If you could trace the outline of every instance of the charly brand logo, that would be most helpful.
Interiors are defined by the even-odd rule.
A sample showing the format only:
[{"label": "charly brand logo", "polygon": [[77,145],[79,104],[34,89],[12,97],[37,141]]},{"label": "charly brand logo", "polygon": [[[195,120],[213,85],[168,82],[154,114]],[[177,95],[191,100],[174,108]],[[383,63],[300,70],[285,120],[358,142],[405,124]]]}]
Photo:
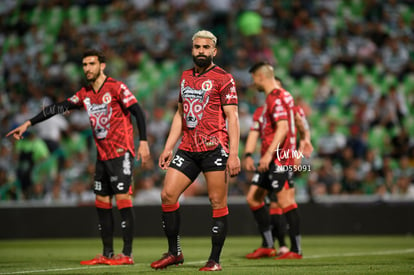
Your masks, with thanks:
[{"label": "charly brand logo", "polygon": [[297,162],[298,161],[304,158],[304,155],[302,151],[294,149],[286,149],[280,148],[280,143],[279,143],[276,150],[276,157],[279,163],[284,164],[282,165],[277,166],[276,170],[279,172],[289,171],[290,172],[295,172],[310,171],[311,169],[310,165],[308,164],[296,164]]}]

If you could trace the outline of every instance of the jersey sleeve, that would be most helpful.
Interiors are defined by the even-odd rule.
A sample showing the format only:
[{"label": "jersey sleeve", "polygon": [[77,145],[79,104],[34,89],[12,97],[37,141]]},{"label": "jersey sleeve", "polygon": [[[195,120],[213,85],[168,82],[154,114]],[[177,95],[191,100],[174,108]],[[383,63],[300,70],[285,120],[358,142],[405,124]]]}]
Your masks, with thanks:
[{"label": "jersey sleeve", "polygon": [[294,109],[295,113],[298,113],[302,118],[306,118],[305,112],[304,111],[302,107],[297,105],[295,105]]},{"label": "jersey sleeve", "polygon": [[136,98],[131,92],[129,89],[124,83],[120,82],[120,86],[118,92],[119,99],[122,105],[126,108],[128,108],[132,105],[138,102]]},{"label": "jersey sleeve", "polygon": [[71,97],[67,99],[69,102],[79,107],[83,105],[82,100],[83,88],[77,92]]},{"label": "jersey sleeve", "polygon": [[223,84],[220,91],[221,104],[224,105],[237,105],[238,103],[238,99],[235,82],[233,78],[230,74],[227,74],[223,82]]},{"label": "jersey sleeve", "polygon": [[252,117],[252,124],[250,128],[251,131],[260,131],[260,117],[263,110],[262,110],[263,108],[262,107],[258,107],[255,111]]},{"label": "jersey sleeve", "polygon": [[269,110],[271,111],[272,117],[274,122],[277,122],[283,120],[287,120],[288,118],[288,111],[286,107],[283,103],[281,98],[276,96],[274,97],[268,97],[266,101],[267,101],[267,106],[270,106]]}]

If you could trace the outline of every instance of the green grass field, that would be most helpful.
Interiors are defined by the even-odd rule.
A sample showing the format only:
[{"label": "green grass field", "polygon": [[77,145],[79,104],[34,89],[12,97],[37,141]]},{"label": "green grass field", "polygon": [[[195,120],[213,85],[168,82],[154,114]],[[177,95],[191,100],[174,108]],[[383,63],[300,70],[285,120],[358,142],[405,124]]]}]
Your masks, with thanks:
[{"label": "green grass field", "polygon": [[[228,237],[222,255],[221,263],[224,270],[219,274],[333,274],[414,274],[414,236],[408,236],[303,236],[302,241],[304,256],[303,260],[276,260],[270,259],[248,260],[244,258],[245,254],[252,251],[261,242],[258,237]],[[185,259],[184,265],[178,266],[171,266],[163,270],[151,270],[150,263],[154,260],[158,259],[166,249],[166,240],[162,238],[136,238],[134,242],[134,252],[135,266],[81,266],[78,261],[94,257],[101,252],[101,246],[100,239],[72,239],[0,240],[0,275],[9,274],[157,274],[193,274],[198,272],[198,268],[204,265],[210,250],[210,241],[209,237],[192,238],[183,236],[181,242]],[[121,248],[121,240],[117,238],[115,242],[115,247],[117,254]]]}]

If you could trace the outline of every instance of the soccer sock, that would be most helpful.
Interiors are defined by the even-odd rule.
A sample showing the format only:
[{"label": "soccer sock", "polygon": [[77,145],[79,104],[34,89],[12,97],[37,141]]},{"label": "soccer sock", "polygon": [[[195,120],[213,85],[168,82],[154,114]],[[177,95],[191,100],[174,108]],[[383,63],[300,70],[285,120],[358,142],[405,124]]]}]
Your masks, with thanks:
[{"label": "soccer sock", "polygon": [[296,253],[301,254],[301,246],[300,241],[301,237],[299,231],[300,233],[300,221],[297,206],[297,204],[295,204],[283,209],[283,211],[286,216],[287,222],[289,226],[289,235],[291,243],[291,247],[290,249],[291,251]]},{"label": "soccer sock", "polygon": [[131,256],[132,252],[132,247],[134,232],[134,217],[132,205],[132,201],[130,200],[118,200],[117,202],[117,206],[120,212],[121,218],[121,224],[123,239],[123,249],[122,253],[127,256]]},{"label": "soccer sock", "polygon": [[273,247],[273,240],[272,233],[270,227],[270,221],[268,212],[266,207],[264,203],[257,207],[251,208],[253,214],[259,230],[262,237],[262,247],[271,248]]},{"label": "soccer sock", "polygon": [[168,247],[169,247],[168,251],[176,256],[181,254],[180,239],[179,233],[180,223],[180,219],[179,204],[178,202],[172,205],[168,205],[162,204],[163,213],[162,214],[162,225],[166,236],[168,240]]},{"label": "soccer sock", "polygon": [[283,215],[283,212],[281,208],[274,208],[270,209],[270,220],[272,232],[272,235],[275,241],[277,239],[279,247],[286,246],[285,238],[286,228],[286,223],[285,219]]},{"label": "soccer sock", "polygon": [[228,206],[220,209],[213,209],[213,214],[212,233],[211,237],[212,245],[211,253],[209,259],[219,263],[220,259],[221,252],[226,238],[228,227],[227,222],[228,210]]},{"label": "soccer sock", "polygon": [[112,204],[103,202],[96,200],[95,203],[98,215],[99,222],[98,227],[100,232],[103,245],[103,256],[110,258],[114,255],[113,248],[113,239],[114,223],[112,209]]}]

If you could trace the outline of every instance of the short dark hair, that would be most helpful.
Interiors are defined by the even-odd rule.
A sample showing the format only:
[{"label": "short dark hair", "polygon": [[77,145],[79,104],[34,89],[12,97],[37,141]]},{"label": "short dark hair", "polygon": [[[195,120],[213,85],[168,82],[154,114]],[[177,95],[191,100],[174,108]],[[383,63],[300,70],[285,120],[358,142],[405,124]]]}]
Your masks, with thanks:
[{"label": "short dark hair", "polygon": [[269,65],[267,66],[272,66],[269,62],[265,61],[261,61],[259,62],[258,62],[252,66],[249,70],[249,73],[254,73],[260,68],[263,66]]},{"label": "short dark hair", "polygon": [[276,80],[280,82],[281,86],[283,86],[283,83],[280,77],[276,76],[274,77],[275,79]]},{"label": "short dark hair", "polygon": [[95,49],[87,49],[83,54],[82,59],[86,57],[93,56],[97,56],[100,63],[106,63],[106,58],[103,52]]}]

